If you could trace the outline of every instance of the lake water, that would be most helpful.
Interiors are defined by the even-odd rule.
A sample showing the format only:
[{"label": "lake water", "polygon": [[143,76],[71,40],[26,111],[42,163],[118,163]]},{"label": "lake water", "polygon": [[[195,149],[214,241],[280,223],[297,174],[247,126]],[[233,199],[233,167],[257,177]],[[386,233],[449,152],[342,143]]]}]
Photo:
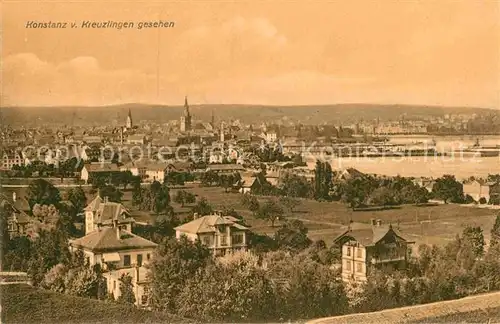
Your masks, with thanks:
[{"label": "lake water", "polygon": [[[410,177],[418,177],[422,176],[431,177],[439,177],[445,174],[453,174],[459,179],[464,179],[472,176],[479,177],[485,177],[489,174],[500,174],[500,157],[484,157],[462,156],[457,154],[450,156],[426,156],[404,157],[393,157],[371,158],[367,157],[337,158],[331,158],[332,169],[337,170],[352,167],[357,169],[362,172],[379,174],[393,176],[398,175]],[[390,143],[401,144],[427,143],[431,144],[433,140],[436,142],[436,148],[438,152],[448,153],[454,150],[471,146],[475,144],[478,138],[480,145],[491,146],[500,145],[500,136],[446,136],[442,137],[422,136],[396,136],[391,138]],[[314,162],[308,162],[309,168],[314,168]]]}]

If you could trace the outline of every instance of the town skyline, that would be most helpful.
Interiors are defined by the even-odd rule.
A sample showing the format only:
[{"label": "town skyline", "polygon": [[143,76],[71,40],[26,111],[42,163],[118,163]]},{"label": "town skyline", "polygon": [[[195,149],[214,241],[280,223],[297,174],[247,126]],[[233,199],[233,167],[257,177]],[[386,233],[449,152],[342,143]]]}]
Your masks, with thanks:
[{"label": "town skyline", "polygon": [[[312,4],[304,2],[288,3],[285,11],[279,3],[255,5],[245,1],[208,3],[201,1],[188,4],[151,2],[117,4],[112,2],[71,3],[66,6],[57,6],[48,2],[27,3],[4,2],[3,40],[2,67],[2,106],[103,106],[128,103],[179,105],[186,94],[192,104],[240,104],[281,106],[356,103],[483,107],[499,109],[499,5],[494,1],[471,2],[461,1],[446,1],[438,3],[427,1],[397,3],[392,1],[380,1],[376,3],[342,2]],[[55,29],[25,27],[28,22],[64,21],[71,23],[114,21],[149,22],[159,20],[172,21],[176,25],[170,28],[101,29],[77,28]]]}]

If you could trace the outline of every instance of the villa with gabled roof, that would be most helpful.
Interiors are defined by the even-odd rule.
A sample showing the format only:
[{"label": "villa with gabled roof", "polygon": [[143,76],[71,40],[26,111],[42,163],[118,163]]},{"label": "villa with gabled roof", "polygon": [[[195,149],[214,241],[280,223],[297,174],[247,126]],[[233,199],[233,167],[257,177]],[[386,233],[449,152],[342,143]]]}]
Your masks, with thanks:
[{"label": "villa with gabled roof", "polygon": [[121,293],[120,288],[120,279],[123,274],[130,275],[132,279],[133,290],[135,295],[137,306],[145,307],[148,303],[148,288],[149,282],[146,265],[152,260],[157,244],[132,233],[124,229],[120,229],[117,220],[115,220],[112,227],[99,227],[85,236],[74,240],[70,240],[69,245],[71,251],[82,250],[91,267],[99,263],[104,271],[103,275],[107,282],[107,291],[114,296],[115,299],[119,297]]},{"label": "villa with gabled roof", "polygon": [[345,281],[354,281],[363,282],[367,280],[371,270],[375,268],[389,271],[403,269],[407,266],[409,249],[410,245],[415,243],[403,237],[401,233],[390,225],[382,225],[382,220],[372,220],[372,224],[367,226],[360,224],[358,226],[350,225],[347,230],[335,238],[333,243],[341,247],[342,251],[342,279]]},{"label": "villa with gabled roof", "polygon": [[193,220],[175,228],[177,240],[183,235],[193,241],[200,240],[206,246],[213,251],[214,255],[221,256],[231,252],[247,250],[248,228],[240,224],[238,219],[230,216],[223,216],[219,214],[209,215],[199,217],[196,213]]}]

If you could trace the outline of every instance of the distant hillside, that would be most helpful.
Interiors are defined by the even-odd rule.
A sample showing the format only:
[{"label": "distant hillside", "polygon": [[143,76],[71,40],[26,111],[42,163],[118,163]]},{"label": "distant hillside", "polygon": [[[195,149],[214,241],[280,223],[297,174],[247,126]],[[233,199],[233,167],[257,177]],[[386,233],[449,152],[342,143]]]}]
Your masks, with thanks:
[{"label": "distant hillside", "polygon": [[89,323],[186,323],[191,321],[167,314],[141,310],[125,305],[71,296],[34,288],[25,284],[14,284],[12,285],[1,285],[0,290],[2,323]]},{"label": "distant hillside", "polygon": [[[484,108],[399,105],[349,104],[340,104],[336,105],[286,106],[234,105],[194,105],[189,108],[195,119],[210,121],[212,112],[217,120],[239,119],[245,122],[256,123],[266,121],[274,121],[285,119],[300,121],[306,124],[337,123],[352,123],[362,120],[373,120],[377,118],[384,120],[398,120],[403,113],[408,117],[440,116],[447,114],[497,113],[495,110]],[[134,121],[146,120],[164,122],[179,118],[183,110],[183,106],[168,106],[137,104],[126,104],[121,105],[98,107],[5,107],[0,110],[3,122],[7,124],[32,124],[57,123],[67,125],[82,125],[110,123],[116,121],[119,125],[124,124],[129,109],[131,109]]]}]

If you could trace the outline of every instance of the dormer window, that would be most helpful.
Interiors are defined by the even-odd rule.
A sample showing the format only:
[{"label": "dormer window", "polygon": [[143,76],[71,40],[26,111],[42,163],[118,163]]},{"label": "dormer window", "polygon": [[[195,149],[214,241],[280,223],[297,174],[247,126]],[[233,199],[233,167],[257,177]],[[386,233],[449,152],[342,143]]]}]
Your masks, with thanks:
[{"label": "dormer window", "polygon": [[352,247],[348,246],[346,248],[346,255],[350,257],[351,255],[351,248]]}]

